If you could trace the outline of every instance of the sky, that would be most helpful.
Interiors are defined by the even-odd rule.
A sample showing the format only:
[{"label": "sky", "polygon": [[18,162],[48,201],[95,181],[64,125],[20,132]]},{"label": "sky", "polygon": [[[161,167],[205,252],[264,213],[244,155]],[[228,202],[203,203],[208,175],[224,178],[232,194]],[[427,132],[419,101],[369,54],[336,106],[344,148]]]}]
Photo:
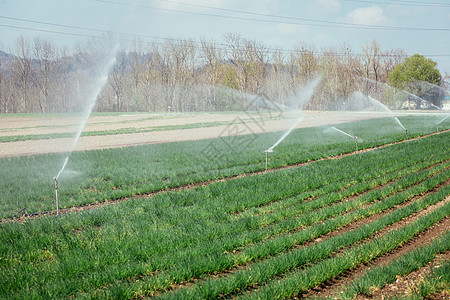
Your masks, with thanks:
[{"label": "sky", "polygon": [[450,73],[450,0],[433,0],[429,1],[409,0],[383,0],[375,1],[353,0],[0,0],[0,49],[7,52],[14,47],[19,37],[33,38],[37,37],[51,41],[58,45],[72,47],[78,43],[88,42],[90,38],[104,36],[106,32],[120,33],[127,37],[135,35],[144,41],[162,42],[166,39],[203,39],[223,43],[225,34],[232,33],[264,45],[269,48],[281,48],[289,51],[302,44],[313,47],[318,51],[329,48],[348,47],[354,54],[362,53],[362,49],[376,39],[382,50],[402,49],[410,55],[418,53],[437,62],[437,66],[443,76]]}]

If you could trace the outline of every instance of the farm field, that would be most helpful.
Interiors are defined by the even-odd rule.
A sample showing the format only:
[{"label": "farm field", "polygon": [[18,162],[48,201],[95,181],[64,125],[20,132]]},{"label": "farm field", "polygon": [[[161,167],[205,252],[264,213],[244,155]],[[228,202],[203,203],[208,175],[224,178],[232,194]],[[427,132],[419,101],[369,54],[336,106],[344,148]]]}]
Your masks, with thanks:
[{"label": "farm field", "polygon": [[[241,123],[231,119],[226,128],[218,127],[197,128],[199,130],[214,131],[215,138],[171,143],[151,144],[129,147],[72,152],[66,169],[59,180],[59,188],[58,193],[61,199],[61,208],[65,208],[102,203],[113,200],[136,196],[222,178],[226,178],[254,172],[262,172],[265,168],[265,159],[264,152],[280,138],[283,132],[273,132],[253,133],[248,128],[256,128],[255,122]],[[58,172],[67,154],[63,152],[30,156],[8,157],[0,160],[0,188],[2,192],[0,196],[0,215],[2,219],[20,215],[48,211],[56,211],[53,179]],[[330,124],[294,130],[269,156],[268,163],[269,169],[289,166],[345,153],[353,153],[356,149],[354,140],[332,129]],[[392,117],[381,118],[377,115],[372,119],[373,115],[363,117],[356,113],[357,121],[337,124],[338,128],[358,137],[358,150],[368,149],[389,143],[405,140],[405,134]],[[408,137],[412,138],[435,132],[435,122],[442,116],[428,115],[416,115],[399,117],[408,129]],[[92,120],[94,124],[110,121],[114,125],[119,120],[123,121],[121,116],[111,115]],[[319,112],[315,115],[325,114],[325,120],[348,120],[355,117],[350,114],[329,118],[332,113]],[[315,123],[323,123],[322,119],[316,117],[305,119],[305,125]],[[135,134],[100,135],[91,138],[134,136]],[[160,133],[168,135],[171,131],[182,132],[190,129],[166,130]],[[442,131],[450,128],[449,122],[443,122],[440,126]],[[142,118],[137,115],[126,116],[127,120],[124,124],[128,124],[130,118]],[[260,119],[258,123],[267,126],[269,119]],[[280,123],[287,128],[292,120],[288,119]],[[52,144],[58,143],[59,138],[50,138]],[[0,145],[20,143],[22,142],[0,142]],[[44,140],[30,140],[38,145]],[[242,122],[246,113],[237,118]],[[182,116],[178,122],[186,121]],[[171,116],[167,121],[174,123]],[[237,114],[230,114],[233,119]]]},{"label": "farm field", "polygon": [[[84,211],[68,210],[59,216],[49,214],[32,218],[13,218],[25,213],[54,211],[53,179],[64,159],[64,153],[51,153],[29,156],[10,156],[0,159],[1,184],[0,263],[0,298],[114,298],[127,299],[151,296],[160,299],[247,298],[270,299],[297,297],[330,297],[347,298],[380,296],[380,290],[402,277],[433,264],[447,271],[450,246],[450,135],[448,122],[440,123],[440,132],[436,135],[436,115],[398,116],[408,130],[409,141],[405,141],[405,132],[397,128],[392,117],[362,118],[349,123],[330,123],[359,139],[357,153],[354,140],[333,130],[328,124],[294,130],[268,157],[269,172],[265,173],[265,150],[275,143],[282,133],[265,131],[235,134],[248,123],[221,120],[205,127],[219,131],[214,138],[75,152],[71,155],[66,174],[60,178],[60,206],[70,207],[115,203]],[[401,292],[403,297],[442,296],[449,292],[449,284],[438,270],[424,277],[423,282]],[[171,128],[175,131],[192,130],[190,126]],[[46,136],[45,140],[59,140],[59,136]],[[102,136],[97,127],[95,137]]]},{"label": "farm field", "polygon": [[[99,113],[91,117],[75,150],[90,150],[121,147],[146,144],[165,143],[213,138],[220,136],[228,136],[237,134],[232,130],[228,130],[231,124],[245,124],[245,127],[239,130],[239,134],[253,134],[286,130],[292,120],[299,117],[295,114],[277,111],[267,112],[252,112],[242,113],[197,113],[169,114],[141,113],[115,114]],[[31,116],[21,115],[0,117],[0,141],[2,145],[0,152],[0,157],[7,157],[38,154],[66,152],[70,150],[74,134],[78,127],[81,117],[74,114],[65,115],[61,114],[49,114],[45,116],[36,114]],[[303,120],[298,127],[307,127],[376,118],[385,117],[383,113],[370,113],[366,114],[347,112],[307,112],[310,117]]]}]

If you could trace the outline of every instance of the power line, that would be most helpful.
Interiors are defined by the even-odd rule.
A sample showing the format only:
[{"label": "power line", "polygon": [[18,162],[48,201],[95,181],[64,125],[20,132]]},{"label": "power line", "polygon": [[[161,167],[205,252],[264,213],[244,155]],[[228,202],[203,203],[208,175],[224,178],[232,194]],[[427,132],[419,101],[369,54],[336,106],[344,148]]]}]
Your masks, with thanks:
[{"label": "power line", "polygon": [[82,37],[94,38],[98,38],[100,39],[104,37],[89,35],[85,34],[73,33],[58,31],[54,30],[50,30],[33,28],[17,26],[10,25],[0,24],[0,28],[1,27],[16,29],[25,30],[41,32],[49,33],[66,35]]},{"label": "power line", "polygon": [[77,26],[67,25],[53,23],[40,21],[33,20],[20,18],[5,16],[1,16],[0,14],[0,18],[3,19],[18,21],[30,23],[46,25],[61,27],[66,28],[81,30],[94,31],[102,33],[106,31],[102,30],[89,28]]},{"label": "power line", "polygon": [[[10,25],[0,24],[0,27],[4,27],[9,28],[32,31],[49,33],[65,35],[82,37],[98,39],[105,39],[105,36],[97,36],[85,34],[65,32],[61,31],[41,29],[27,27],[15,26]],[[274,53],[280,51],[287,54],[304,53],[310,53],[316,55],[327,55],[327,53],[322,51],[308,50],[303,50],[283,49],[263,48],[269,53]],[[177,39],[171,38],[155,37],[151,37],[154,39],[159,39],[167,41],[184,42],[190,40]],[[425,54],[422,56],[431,57],[450,57],[450,53],[448,54]],[[223,47],[215,47],[219,50],[225,51],[225,52],[229,51],[226,44],[218,43],[218,45]],[[378,56],[384,57],[397,56],[398,55],[382,54]],[[336,56],[343,56],[347,54],[333,53],[329,55]],[[126,42],[131,42],[131,39],[120,38],[119,40]],[[361,56],[364,54],[358,53],[352,53],[351,56]],[[160,42],[151,41],[151,43],[155,44],[164,45]],[[197,44],[201,43],[193,40],[191,41]],[[212,43],[206,43],[212,45],[216,46],[216,44]],[[132,37],[138,37],[140,36],[134,35]],[[89,30],[88,28],[84,28],[85,30]],[[108,32],[104,31],[103,33],[105,34]],[[110,33],[115,34],[114,31]]]},{"label": "power line", "polygon": [[[131,38],[144,38],[154,40],[150,42],[142,41],[140,42],[158,44],[162,45],[163,43],[153,41],[158,40],[177,42],[182,42],[189,41],[199,45],[202,43],[191,39],[181,39],[157,37],[156,36],[140,35],[129,33],[116,32],[101,30],[100,29],[84,27],[69,25],[33,20],[0,15],[0,18],[4,19],[24,22],[45,25],[78,30],[90,31],[102,34],[102,36],[53,30],[47,29],[42,29],[19,26],[0,24],[0,27],[48,33],[82,37],[98,39],[106,39],[105,35],[109,33],[119,40],[126,42],[135,42]],[[281,48],[277,49],[264,47],[264,51],[271,53],[280,52],[288,54],[303,52],[299,50],[288,49],[286,50]],[[229,45],[221,43],[211,43],[203,41],[203,43],[213,45],[216,49],[224,51],[229,51]],[[450,54],[431,54],[423,56],[434,57],[448,57]],[[306,50],[305,52],[321,55],[319,54],[325,55],[325,52],[310,50]],[[355,53],[351,55],[361,56],[362,54]],[[241,48],[245,48],[244,44]],[[382,55],[386,57],[390,55]]]},{"label": "power line", "polygon": [[[165,2],[175,3],[190,6],[200,7],[214,10],[218,10],[244,14],[275,18],[301,21],[303,22],[284,21],[264,19],[259,19],[226,15],[181,10],[157,7],[145,5],[136,5],[136,7],[166,11],[186,14],[206,16],[210,17],[232,19],[239,20],[280,24],[297,25],[305,25],[319,27],[325,27],[349,29],[389,30],[390,31],[396,30],[401,31],[450,31],[450,28],[436,28],[414,27],[389,26],[377,25],[367,25],[352,23],[327,21],[315,19],[310,19],[284,16],[267,14],[263,14],[252,12],[238,10],[226,9],[208,6],[191,4],[175,1],[166,0]],[[133,4],[110,0],[95,0],[93,1],[124,6],[131,6]]]},{"label": "power line", "polygon": [[[397,27],[377,25],[369,25],[359,24],[344,22],[336,22],[323,20],[302,18],[296,17],[284,16],[271,14],[267,14],[252,12],[233,9],[229,9],[209,6],[196,4],[192,4],[178,1],[168,0],[159,0],[157,1],[176,4],[186,6],[202,8],[227,12],[237,13],[251,15],[266,17],[302,21],[319,23],[335,25],[355,26],[355,28],[381,29],[394,30],[402,30],[417,29],[415,28],[401,27]],[[93,0],[99,2],[105,2],[105,0]],[[369,1],[362,1],[365,2],[371,2]],[[450,7],[450,3],[448,6]]]},{"label": "power line", "polygon": [[363,3],[374,4],[397,5],[398,6],[410,6],[429,7],[438,8],[442,7],[444,8],[446,7],[450,8],[450,4],[448,4],[440,2],[431,2],[413,1],[409,1],[393,0],[389,2],[383,1],[375,1],[355,0],[344,0],[342,1],[351,2]]}]

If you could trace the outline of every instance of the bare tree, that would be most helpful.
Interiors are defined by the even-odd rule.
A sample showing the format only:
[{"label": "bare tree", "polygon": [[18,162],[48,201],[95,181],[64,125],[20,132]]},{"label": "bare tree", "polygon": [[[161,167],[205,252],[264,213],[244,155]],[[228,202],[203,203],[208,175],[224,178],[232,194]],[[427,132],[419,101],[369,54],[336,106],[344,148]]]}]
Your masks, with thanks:
[{"label": "bare tree", "polygon": [[59,58],[56,50],[49,41],[47,41],[36,38],[34,41],[33,56],[34,66],[32,69],[32,76],[40,94],[37,98],[37,102],[41,113],[43,113],[47,111],[47,106],[51,110],[56,111],[57,107],[51,107],[56,103],[51,103],[50,96],[51,85],[56,79],[58,71],[56,67]]},{"label": "bare tree", "polygon": [[31,50],[29,41],[22,36],[17,39],[15,47],[10,51],[16,56],[11,65],[12,69],[11,68],[14,83],[16,88],[17,94],[20,98],[19,106],[17,104],[17,112],[33,112],[32,104],[29,96],[31,88],[31,59],[30,54]]},{"label": "bare tree", "polygon": [[[218,92],[219,84],[246,93],[265,95],[282,103],[288,94],[321,73],[323,79],[309,107],[319,109],[341,109],[348,95],[358,89],[369,92],[377,86],[376,82],[386,82],[391,72],[407,55],[401,49],[382,51],[376,40],[363,47],[362,55],[354,54],[345,44],[337,49],[325,49],[317,52],[313,46],[301,43],[288,54],[281,49],[270,50],[262,44],[242,38],[239,34],[224,34],[225,49],[219,44],[202,38],[199,46],[192,40],[168,40],[162,44],[153,43],[146,50],[140,41],[134,41],[131,51],[122,50],[117,57],[116,63],[109,75],[108,84],[98,99],[97,109],[106,111],[151,110],[192,111],[218,109],[234,109],[240,105],[222,92]],[[76,46],[72,55],[66,48],[58,49],[46,41],[35,39],[33,44],[21,37],[10,51],[15,57],[7,66],[0,64],[0,68],[7,71],[0,72],[0,111],[21,112],[80,111],[85,105],[84,101],[89,97],[90,86],[95,84],[92,79],[98,77],[99,62],[103,62],[110,50],[111,40],[94,40]]]},{"label": "bare tree", "polygon": [[298,79],[303,82],[304,81],[312,78],[317,75],[318,69],[318,60],[315,54],[316,50],[311,46],[305,44],[301,44],[295,48],[295,52],[293,52],[292,57],[292,62],[295,67],[295,73]]},{"label": "bare tree", "polygon": [[158,95],[157,91],[157,87],[162,87],[161,80],[161,76],[159,70],[159,48],[154,44],[149,47],[149,48],[143,58],[140,73],[141,73],[142,83],[139,90],[140,95],[144,98],[144,102],[143,106],[145,110],[150,111],[165,110],[167,106],[161,100],[162,96]]},{"label": "bare tree", "polygon": [[112,69],[110,74],[110,78],[109,83],[113,91],[115,100],[113,106],[113,111],[120,112],[124,111],[124,101],[123,96],[124,98],[126,79],[127,59],[127,55],[125,51],[120,51],[117,55],[116,59],[116,63]]},{"label": "bare tree", "polygon": [[408,56],[406,52],[404,50],[400,49],[389,49],[391,50],[382,51],[381,58],[383,62],[382,65],[383,67],[380,73],[379,80],[379,81],[384,82],[388,82],[389,74],[394,70],[396,66],[403,62]]},{"label": "bare tree", "polygon": [[217,102],[216,101],[217,91],[216,87],[219,82],[223,76],[224,66],[223,68],[224,53],[214,42],[203,39],[201,41],[201,56],[204,67],[204,76],[206,79],[206,84],[212,87],[212,96],[211,100],[207,95],[207,98],[202,101],[203,109],[215,107],[213,103]]},{"label": "bare tree", "polygon": [[3,69],[4,65],[3,60],[2,53],[0,53],[0,113],[7,113],[8,111],[7,99],[6,94],[4,74],[5,70]]},{"label": "bare tree", "polygon": [[289,77],[288,68],[285,63],[286,55],[282,49],[277,49],[272,52],[272,56],[271,60],[272,62],[269,73],[266,80],[266,87],[264,90],[264,94],[272,100],[276,102],[280,103],[284,105],[284,101],[288,93],[289,87]]},{"label": "bare tree", "polygon": [[[233,68],[233,72],[228,71],[228,74],[233,74],[236,78],[239,83],[239,90],[242,92],[246,90],[247,83],[245,76],[243,72],[243,64],[245,60],[244,39],[238,34],[232,33],[228,33],[224,35],[224,39],[227,46],[227,54],[229,58],[229,62]],[[229,80],[234,81],[230,77]]]}]

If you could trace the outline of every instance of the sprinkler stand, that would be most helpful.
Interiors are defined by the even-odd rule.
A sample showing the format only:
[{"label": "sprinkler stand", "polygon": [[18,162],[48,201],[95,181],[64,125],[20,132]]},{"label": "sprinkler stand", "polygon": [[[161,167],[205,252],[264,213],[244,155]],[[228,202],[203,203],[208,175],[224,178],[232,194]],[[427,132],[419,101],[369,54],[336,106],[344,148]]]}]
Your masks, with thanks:
[{"label": "sprinkler stand", "polygon": [[358,140],[357,136],[353,137],[355,138],[356,150],[357,153],[358,151]]},{"label": "sprinkler stand", "polygon": [[408,137],[407,130],[405,127],[405,131],[406,141],[408,141]]},{"label": "sprinkler stand", "polygon": [[268,152],[273,152],[273,150],[271,149],[269,149],[265,151],[266,161],[266,165],[265,172],[267,172],[268,168]]},{"label": "sprinkler stand", "polygon": [[58,182],[56,177],[54,177],[55,189],[56,201],[57,215],[59,215],[59,209],[58,194]]}]

